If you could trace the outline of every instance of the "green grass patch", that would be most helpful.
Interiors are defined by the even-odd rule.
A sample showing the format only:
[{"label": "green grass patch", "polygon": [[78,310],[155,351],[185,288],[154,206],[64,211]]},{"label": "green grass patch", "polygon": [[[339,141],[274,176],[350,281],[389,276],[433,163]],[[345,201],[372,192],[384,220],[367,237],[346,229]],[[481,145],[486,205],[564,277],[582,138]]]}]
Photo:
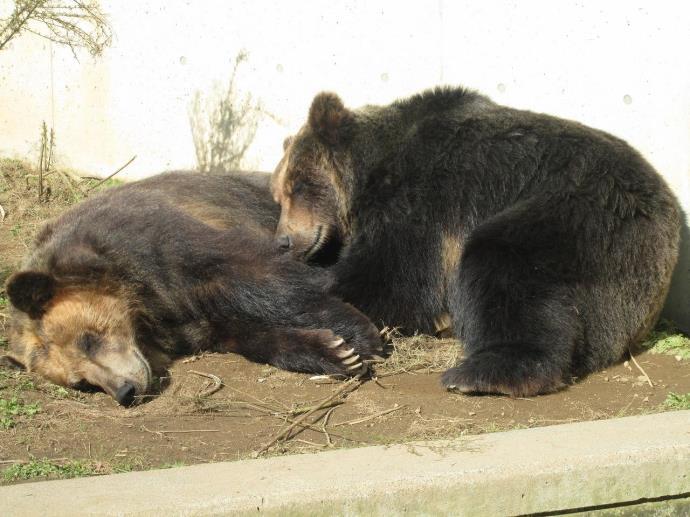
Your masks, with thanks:
[{"label": "green grass patch", "polygon": [[48,477],[63,478],[70,478],[87,476],[97,474],[98,472],[94,464],[80,461],[71,461],[61,464],[55,463],[45,459],[43,460],[35,460],[25,463],[15,464],[6,469],[2,474],[3,481],[8,482]]},{"label": "green grass patch", "polygon": [[31,378],[22,371],[16,371],[4,369],[0,369],[0,390],[8,388],[12,388],[16,397],[21,392],[35,390],[36,386]]},{"label": "green grass patch", "polygon": [[690,392],[684,395],[671,392],[668,394],[666,399],[663,404],[665,408],[669,409],[678,410],[690,409]]},{"label": "green grass patch", "polygon": [[7,382],[11,379],[11,375],[9,370],[4,369],[0,368],[0,391],[9,387],[9,382]]},{"label": "green grass patch", "polygon": [[679,331],[673,323],[666,320],[662,320],[642,344],[642,347],[647,349],[654,354],[662,354],[678,356],[685,360],[690,359],[690,338]]},{"label": "green grass patch", "polygon": [[40,389],[53,398],[59,399],[63,399],[68,398],[73,394],[64,387],[52,384],[47,384]]},{"label": "green grass patch", "polygon": [[36,403],[31,403],[27,404],[17,397],[13,397],[8,399],[0,398],[0,429],[9,429],[15,426],[17,422],[16,418],[25,417],[31,417],[40,411],[40,406]]},{"label": "green grass patch", "polygon": [[30,375],[23,371],[18,371],[5,368],[0,368],[0,392],[6,389],[5,398],[9,397],[8,393],[12,393],[15,398],[21,396],[22,392],[31,391],[40,392],[45,394],[54,399],[82,399],[84,394],[77,390],[66,388],[40,379],[37,383]]},{"label": "green grass patch", "polygon": [[139,461],[117,461],[113,462],[90,460],[78,460],[60,461],[45,459],[35,459],[30,461],[15,464],[5,469],[1,475],[1,480],[5,483],[30,480],[39,478],[62,479],[119,473],[129,472],[143,468],[143,464]]}]

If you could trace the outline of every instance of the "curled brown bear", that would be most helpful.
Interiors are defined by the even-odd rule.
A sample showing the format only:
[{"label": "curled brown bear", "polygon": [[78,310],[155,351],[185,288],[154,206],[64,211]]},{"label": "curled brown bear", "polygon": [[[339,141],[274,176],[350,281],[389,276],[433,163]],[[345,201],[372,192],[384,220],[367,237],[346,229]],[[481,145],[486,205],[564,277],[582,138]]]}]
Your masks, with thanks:
[{"label": "curled brown bear", "polygon": [[366,360],[381,352],[381,339],[375,326],[355,308],[328,293],[331,276],[276,252],[273,239],[278,213],[268,191],[268,176],[208,176],[190,173],[169,173],[106,191],[76,206],[44,227],[20,270],[8,279],[7,292],[13,307],[10,322],[10,350],[3,362],[32,370],[61,385],[102,389],[124,406],[137,402],[150,392],[155,377],[173,357],[206,350],[239,353],[252,360],[295,371],[351,375],[361,372]]},{"label": "curled brown bear", "polygon": [[288,143],[271,183],[274,197],[282,206],[276,244],[299,259],[327,264],[335,277],[334,293],[363,311],[374,323],[398,328],[409,333],[453,332],[463,342],[464,359],[443,375],[443,386],[466,393],[499,393],[522,397],[555,391],[618,360],[651,329],[662,308],[678,253],[680,213],[677,201],[660,175],[627,143],[611,135],[572,121],[498,105],[479,93],[462,88],[439,88],[385,105],[348,109],[335,93],[321,93],[314,98],[306,123]]}]

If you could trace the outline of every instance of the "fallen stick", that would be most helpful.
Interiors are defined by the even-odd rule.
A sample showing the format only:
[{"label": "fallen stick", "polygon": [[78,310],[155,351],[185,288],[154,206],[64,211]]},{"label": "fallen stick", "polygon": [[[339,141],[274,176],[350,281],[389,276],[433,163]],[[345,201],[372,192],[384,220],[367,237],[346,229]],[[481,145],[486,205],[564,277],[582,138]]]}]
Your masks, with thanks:
[{"label": "fallen stick", "polygon": [[[292,424],[296,422],[289,417],[294,416],[283,411],[281,411],[263,407],[244,401],[232,401],[232,403],[245,405],[250,409],[260,412],[266,415],[275,417],[288,424]],[[314,424],[317,422],[307,423],[302,422],[297,424],[302,428],[320,432],[324,432],[324,429],[317,428]],[[326,405],[322,409],[330,408],[329,412],[326,415],[325,422],[327,425],[328,418],[338,405],[344,403],[338,400],[330,405]],[[345,436],[335,435],[341,438],[347,439]]]},{"label": "fallen stick", "polygon": [[330,434],[328,433],[327,428],[328,422],[331,415],[335,410],[337,408],[333,407],[332,408],[328,410],[322,423],[322,431],[326,438],[328,447],[332,447],[333,445]]},{"label": "fallen stick", "polygon": [[142,424],[141,427],[142,430],[152,434],[156,434],[157,435],[161,438],[165,437],[164,436],[161,432],[148,429],[145,425]]},{"label": "fallen stick", "polygon": [[368,421],[378,417],[383,416],[401,409],[407,407],[406,405],[401,405],[403,406],[394,407],[366,417],[356,419],[343,422],[340,422],[332,425],[336,427],[344,425],[354,425]]},{"label": "fallen stick", "polygon": [[[267,402],[252,395],[244,392],[232,386],[225,386],[241,395],[249,398],[254,400],[260,404],[258,405],[264,406],[268,406]],[[275,399],[273,401],[284,407],[287,412],[289,409],[286,405]]]},{"label": "fallen stick", "polygon": [[207,397],[215,393],[221,389],[223,385],[222,379],[216,375],[197,371],[191,370],[188,372],[203,377],[210,378],[213,384],[208,388],[197,395],[201,398]]},{"label": "fallen stick", "polygon": [[[297,416],[310,411],[316,406],[308,406],[305,407],[287,411],[290,416]],[[332,408],[340,405],[344,403],[343,401],[336,400],[327,405],[320,406],[316,409],[323,409]]]},{"label": "fallen stick", "polygon": [[89,188],[87,192],[91,192],[92,191],[113,177],[124,169],[134,161],[137,156],[135,154],[130,160],[121,167],[111,174],[105,178],[104,178],[95,185],[93,187]]},{"label": "fallen stick", "polygon": [[[377,373],[377,378],[383,378],[396,375],[404,374],[406,373],[412,375],[416,375],[415,371],[420,371],[425,369],[425,367],[421,367],[416,370],[402,368],[394,371],[390,372]],[[443,370],[430,370],[429,373],[437,373]]]},{"label": "fallen stick", "polygon": [[641,366],[635,359],[629,347],[628,348],[629,354],[631,359],[635,365],[640,371],[643,375],[650,386],[650,387],[654,387],[654,385],[651,380],[647,374]]},{"label": "fallen stick", "polygon": [[216,429],[196,429],[192,430],[162,430],[154,431],[152,432],[164,434],[179,433],[192,433],[215,432],[219,432],[222,430]]},{"label": "fallen stick", "polygon": [[[284,423],[289,424],[293,424],[294,422],[286,411],[279,410],[261,406],[245,401],[224,401],[223,404],[241,405],[246,407],[251,410],[259,412],[265,415],[280,419]],[[324,431],[323,429],[314,425],[317,421],[309,424],[304,422],[296,424],[303,430],[310,430],[328,435],[330,433]],[[353,442],[362,443],[368,443],[361,440],[350,438],[346,436],[334,433],[331,433],[331,436]],[[326,415],[328,417],[332,411],[336,409],[337,406],[333,406]],[[152,433],[157,433],[157,431],[145,430]],[[322,409],[325,409],[330,406],[326,406]],[[192,414],[187,416],[197,416]],[[221,414],[218,416],[225,416]]]},{"label": "fallen stick", "polygon": [[299,417],[289,426],[283,430],[257,452],[252,456],[257,457],[265,452],[281,440],[289,436],[293,429],[314,413],[330,404],[339,397],[344,396],[358,387],[362,384],[361,378],[362,374],[359,374],[343,384],[343,386],[312,409]]}]

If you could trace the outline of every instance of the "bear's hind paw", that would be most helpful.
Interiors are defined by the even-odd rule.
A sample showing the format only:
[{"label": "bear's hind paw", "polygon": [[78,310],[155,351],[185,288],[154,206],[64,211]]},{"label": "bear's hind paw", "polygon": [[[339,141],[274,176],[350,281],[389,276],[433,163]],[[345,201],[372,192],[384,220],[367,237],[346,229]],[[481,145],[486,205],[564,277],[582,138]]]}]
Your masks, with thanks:
[{"label": "bear's hind paw", "polygon": [[487,394],[498,394],[513,397],[527,397],[554,392],[563,389],[566,385],[563,381],[561,376],[553,372],[533,372],[532,374],[516,375],[515,371],[500,373],[495,370],[485,371],[478,365],[469,363],[465,361],[459,365],[446,371],[441,378],[442,385],[450,391],[458,392],[470,395]]}]

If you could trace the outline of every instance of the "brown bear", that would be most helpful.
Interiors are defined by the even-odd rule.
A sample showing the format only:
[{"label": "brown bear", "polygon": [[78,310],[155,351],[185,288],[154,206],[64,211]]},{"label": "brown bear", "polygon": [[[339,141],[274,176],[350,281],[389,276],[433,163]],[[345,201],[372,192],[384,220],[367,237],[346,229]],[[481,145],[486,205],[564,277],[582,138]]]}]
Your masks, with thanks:
[{"label": "brown bear", "polygon": [[334,293],[366,313],[376,324],[400,327],[409,332],[433,333],[451,327],[464,345],[464,359],[442,377],[446,387],[468,393],[500,393],[524,397],[554,391],[582,376],[615,362],[652,327],[662,306],[677,257],[680,207],[662,178],[632,147],[615,137],[572,121],[502,106],[471,90],[447,87],[435,89],[386,105],[349,110],[334,93],[321,93],[313,100],[306,125],[284,144],[284,155],[272,178],[272,191],[282,208],[276,244],[302,260],[329,265],[336,278]]},{"label": "brown bear", "polygon": [[109,190],[78,205],[44,227],[19,272],[10,277],[5,289],[14,308],[10,323],[10,352],[5,361],[34,371],[56,383],[68,386],[101,388],[125,406],[139,400],[151,389],[153,374],[171,356],[207,350],[236,352],[250,359],[296,371],[353,375],[362,369],[363,360],[381,351],[381,340],[375,326],[355,308],[326,293],[330,276],[278,253],[272,244],[279,211],[269,196],[268,176],[212,176],[193,173],[169,173]]}]

